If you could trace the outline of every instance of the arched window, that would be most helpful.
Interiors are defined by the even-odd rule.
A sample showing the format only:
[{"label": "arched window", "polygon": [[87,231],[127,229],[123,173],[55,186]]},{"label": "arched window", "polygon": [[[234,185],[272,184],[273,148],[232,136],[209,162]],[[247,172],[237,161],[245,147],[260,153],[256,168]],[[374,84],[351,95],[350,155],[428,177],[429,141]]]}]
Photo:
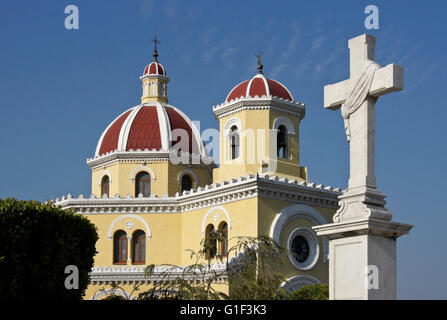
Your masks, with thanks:
[{"label": "arched window", "polygon": [[238,129],[236,126],[232,126],[230,129],[230,137],[229,135],[230,141],[230,158],[231,160],[235,159],[239,157],[239,134]]},{"label": "arched window", "polygon": [[149,174],[147,172],[143,171],[139,173],[138,173],[136,177],[136,182],[135,189],[136,187],[135,193],[137,197],[140,193],[145,197],[149,197],[151,194],[150,186],[151,182],[151,178]]},{"label": "arched window", "polygon": [[278,129],[277,136],[277,155],[279,158],[283,158],[287,159],[288,157],[288,147],[287,143],[288,135],[287,130],[285,126],[281,125]]},{"label": "arched window", "polygon": [[150,95],[155,95],[155,82],[150,82]]},{"label": "arched window", "polygon": [[218,228],[221,233],[221,237],[219,243],[219,253],[224,257],[226,257],[228,252],[228,227],[226,222],[221,222]]},{"label": "arched window", "polygon": [[113,260],[114,264],[127,264],[127,235],[123,230],[119,230],[115,232],[114,237],[114,258]]},{"label": "arched window", "polygon": [[109,178],[107,175],[103,177],[101,181],[101,198],[105,193],[109,198]]},{"label": "arched window", "polygon": [[163,83],[160,83],[159,81],[158,86],[158,96],[163,96]]},{"label": "arched window", "polygon": [[135,264],[145,264],[146,251],[146,247],[145,234],[142,230],[138,230],[133,233],[132,240],[132,263]]},{"label": "arched window", "polygon": [[216,238],[214,230],[214,226],[211,224],[209,224],[206,229],[205,236],[205,243],[206,257],[207,259],[211,259],[215,257],[216,256],[217,248]]},{"label": "arched window", "polygon": [[181,179],[181,191],[183,194],[183,191],[188,191],[192,189],[192,180],[190,176],[186,174],[184,174]]}]

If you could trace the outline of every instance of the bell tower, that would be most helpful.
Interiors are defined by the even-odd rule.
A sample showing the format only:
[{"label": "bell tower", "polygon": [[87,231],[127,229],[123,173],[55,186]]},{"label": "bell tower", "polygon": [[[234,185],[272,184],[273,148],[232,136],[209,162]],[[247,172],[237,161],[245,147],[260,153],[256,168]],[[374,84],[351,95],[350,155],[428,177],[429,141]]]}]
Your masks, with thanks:
[{"label": "bell tower", "polygon": [[262,174],[275,175],[281,178],[296,179],[302,181],[307,179],[307,168],[299,164],[299,129],[300,121],[305,117],[305,105],[295,101],[289,90],[281,83],[265,76],[263,72],[263,65],[261,61],[261,55],[255,55],[257,59],[257,73],[252,79],[244,81],[233,88],[226,98],[225,102],[213,108],[214,114],[220,125],[220,166],[215,172],[214,181],[221,181],[257,173]]},{"label": "bell tower", "polygon": [[158,62],[158,56],[157,45],[159,41],[156,36],[152,40],[154,43],[153,62],[146,66],[144,73],[140,78],[142,82],[142,92],[141,103],[152,102],[161,102],[166,103],[168,102],[167,91],[167,84],[169,81],[169,79],[166,75],[166,71],[164,67]]}]

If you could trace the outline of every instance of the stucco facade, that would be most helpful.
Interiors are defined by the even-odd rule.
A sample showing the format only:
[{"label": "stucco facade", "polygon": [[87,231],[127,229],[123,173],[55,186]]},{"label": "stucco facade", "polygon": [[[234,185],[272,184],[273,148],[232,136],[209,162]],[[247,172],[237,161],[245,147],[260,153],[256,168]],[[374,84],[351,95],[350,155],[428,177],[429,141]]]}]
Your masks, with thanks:
[{"label": "stucco facade", "polygon": [[[143,89],[141,104],[114,120],[101,137],[94,157],[86,160],[92,171],[92,195],[88,197],[80,196],[76,198],[69,195],[56,200],[56,204],[84,215],[97,226],[99,237],[91,281],[86,293],[85,299],[100,299],[105,296],[101,289],[110,287],[111,282],[117,283],[129,294],[134,283],[141,283],[149,287],[156,278],[144,277],[143,266],[170,264],[184,267],[193,263],[189,250],[199,251],[208,228],[218,229],[223,225],[227,226],[228,248],[241,236],[269,236],[285,249],[281,273],[291,281],[285,285],[291,290],[308,283],[328,283],[328,242],[324,237],[317,238],[311,227],[330,222],[337,208],[340,190],[307,181],[307,167],[300,165],[299,126],[305,114],[305,105],[297,102],[283,85],[264,76],[260,67],[256,76],[234,88],[223,104],[212,107],[220,130],[220,166],[211,162],[197,130],[183,113],[168,104],[166,84],[170,81],[163,66],[153,67],[158,62],[154,52],[154,62],[147,66],[142,77]],[[187,151],[175,149],[178,142],[170,136],[175,126],[184,129],[192,141]],[[290,250],[297,236],[304,247],[301,261],[297,261]],[[228,292],[228,280],[224,277],[215,283],[216,289]],[[190,162],[174,164],[172,156],[182,153]],[[210,268],[217,270],[226,267],[214,257]],[[147,87],[151,81],[164,84],[154,91]],[[139,246],[140,260],[136,262],[133,244]],[[144,240],[135,243],[134,234],[144,234]],[[126,236],[119,241],[114,238],[118,231]],[[130,148],[131,143],[138,146],[137,150]],[[283,143],[283,150],[279,151],[279,143]],[[141,173],[146,179],[139,180]],[[189,177],[185,183],[183,176]],[[237,258],[230,255],[229,260]],[[163,273],[161,268],[155,272]]]}]

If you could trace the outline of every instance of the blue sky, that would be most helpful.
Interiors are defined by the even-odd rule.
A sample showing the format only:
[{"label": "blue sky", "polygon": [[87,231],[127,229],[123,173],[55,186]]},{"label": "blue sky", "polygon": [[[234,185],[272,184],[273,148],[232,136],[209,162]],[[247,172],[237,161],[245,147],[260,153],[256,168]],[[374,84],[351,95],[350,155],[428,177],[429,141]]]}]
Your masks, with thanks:
[{"label": "blue sky", "polygon": [[[405,91],[380,97],[376,111],[376,175],[379,189],[389,197],[387,206],[393,213],[393,220],[416,225],[410,234],[398,239],[398,294],[400,299],[445,299],[447,253],[444,228],[447,223],[445,199],[446,163],[446,104],[443,95],[447,91],[445,54],[447,47],[444,13],[447,6],[440,2],[370,1],[151,1],[1,1],[0,8],[0,144],[0,198],[12,197],[45,201],[68,193],[90,195],[90,171],[84,160],[93,156],[97,141],[105,127],[122,111],[139,103],[141,92],[140,76],[152,57],[152,39],[155,25],[160,39],[159,58],[170,78],[169,89],[170,103],[182,109],[191,119],[200,121],[203,129],[217,126],[211,107],[221,103],[234,85],[253,76],[256,71],[255,53],[263,52],[264,74],[285,84],[297,100],[306,104],[306,116],[301,125],[301,164],[308,166],[310,181],[346,188],[349,169],[349,154],[340,113],[323,109],[323,85],[349,78],[349,56],[347,40],[365,32],[377,37],[376,60],[382,65],[394,62],[405,67]],[[64,29],[65,5],[76,4],[80,12],[80,30]],[[379,30],[366,30],[364,9],[370,3],[379,7]]]}]

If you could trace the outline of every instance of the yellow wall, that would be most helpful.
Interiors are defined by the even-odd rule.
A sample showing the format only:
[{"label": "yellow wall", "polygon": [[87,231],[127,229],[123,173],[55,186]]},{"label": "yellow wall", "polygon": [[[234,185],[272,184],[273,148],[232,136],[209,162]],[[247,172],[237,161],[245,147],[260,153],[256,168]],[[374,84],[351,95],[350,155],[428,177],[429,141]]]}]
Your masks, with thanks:
[{"label": "yellow wall", "polygon": [[181,185],[178,181],[178,176],[181,171],[187,168],[193,171],[197,176],[199,181],[197,186],[204,186],[210,182],[211,174],[207,168],[188,167],[182,164],[174,165],[167,161],[155,161],[144,164],[140,162],[116,162],[110,165],[92,170],[92,193],[97,197],[101,197],[101,180],[104,175],[110,175],[109,178],[111,181],[109,185],[109,197],[113,197],[118,193],[120,197],[124,197],[130,193],[132,197],[139,196],[135,194],[135,180],[131,180],[131,177],[135,178],[136,174],[141,171],[148,171],[144,168],[139,168],[143,166],[150,168],[154,174],[155,178],[151,175],[151,192],[159,197],[163,197],[166,193],[170,196],[174,196],[177,192],[181,193]]},{"label": "yellow wall", "polygon": [[[220,133],[220,167],[214,171],[214,181],[221,181],[249,174],[264,174],[277,175],[280,177],[287,177],[290,179],[307,180],[307,169],[299,165],[299,128],[300,120],[296,117],[288,116],[283,113],[271,110],[245,110],[223,117],[219,119]],[[287,117],[292,123],[296,133],[289,138],[289,159],[279,158],[275,160],[276,156],[276,147],[273,151],[273,148],[276,144],[276,137],[268,130],[273,129],[275,119],[279,117]],[[228,137],[225,136],[225,128],[227,124],[233,118],[238,118],[242,127],[242,133],[240,139],[240,156],[234,160],[230,160],[228,156],[230,147],[228,141]],[[262,169],[263,161],[267,166],[270,162],[274,165],[269,168],[265,167]],[[265,134],[258,135],[258,128]],[[273,167],[276,166],[276,170],[272,172]]]},{"label": "yellow wall", "polygon": [[[318,262],[312,270],[302,271],[296,268],[289,259],[287,248],[287,241],[289,236],[294,229],[298,227],[306,227],[310,229],[314,226],[311,222],[306,219],[298,219],[300,218],[289,221],[281,233],[279,245],[284,249],[283,259],[284,263],[280,269],[282,274],[287,278],[289,278],[295,275],[310,275],[315,277],[324,283],[328,283],[328,263],[323,263],[324,259],[324,245],[321,237],[318,238],[319,244],[319,255]],[[288,202],[280,200],[268,199],[259,199],[260,214],[258,222],[259,235],[269,235],[272,223],[277,213],[278,213],[284,208],[295,203]],[[335,213],[336,209],[332,209],[317,207],[312,207],[318,210],[325,218],[328,222],[332,221],[332,217]]]}]

